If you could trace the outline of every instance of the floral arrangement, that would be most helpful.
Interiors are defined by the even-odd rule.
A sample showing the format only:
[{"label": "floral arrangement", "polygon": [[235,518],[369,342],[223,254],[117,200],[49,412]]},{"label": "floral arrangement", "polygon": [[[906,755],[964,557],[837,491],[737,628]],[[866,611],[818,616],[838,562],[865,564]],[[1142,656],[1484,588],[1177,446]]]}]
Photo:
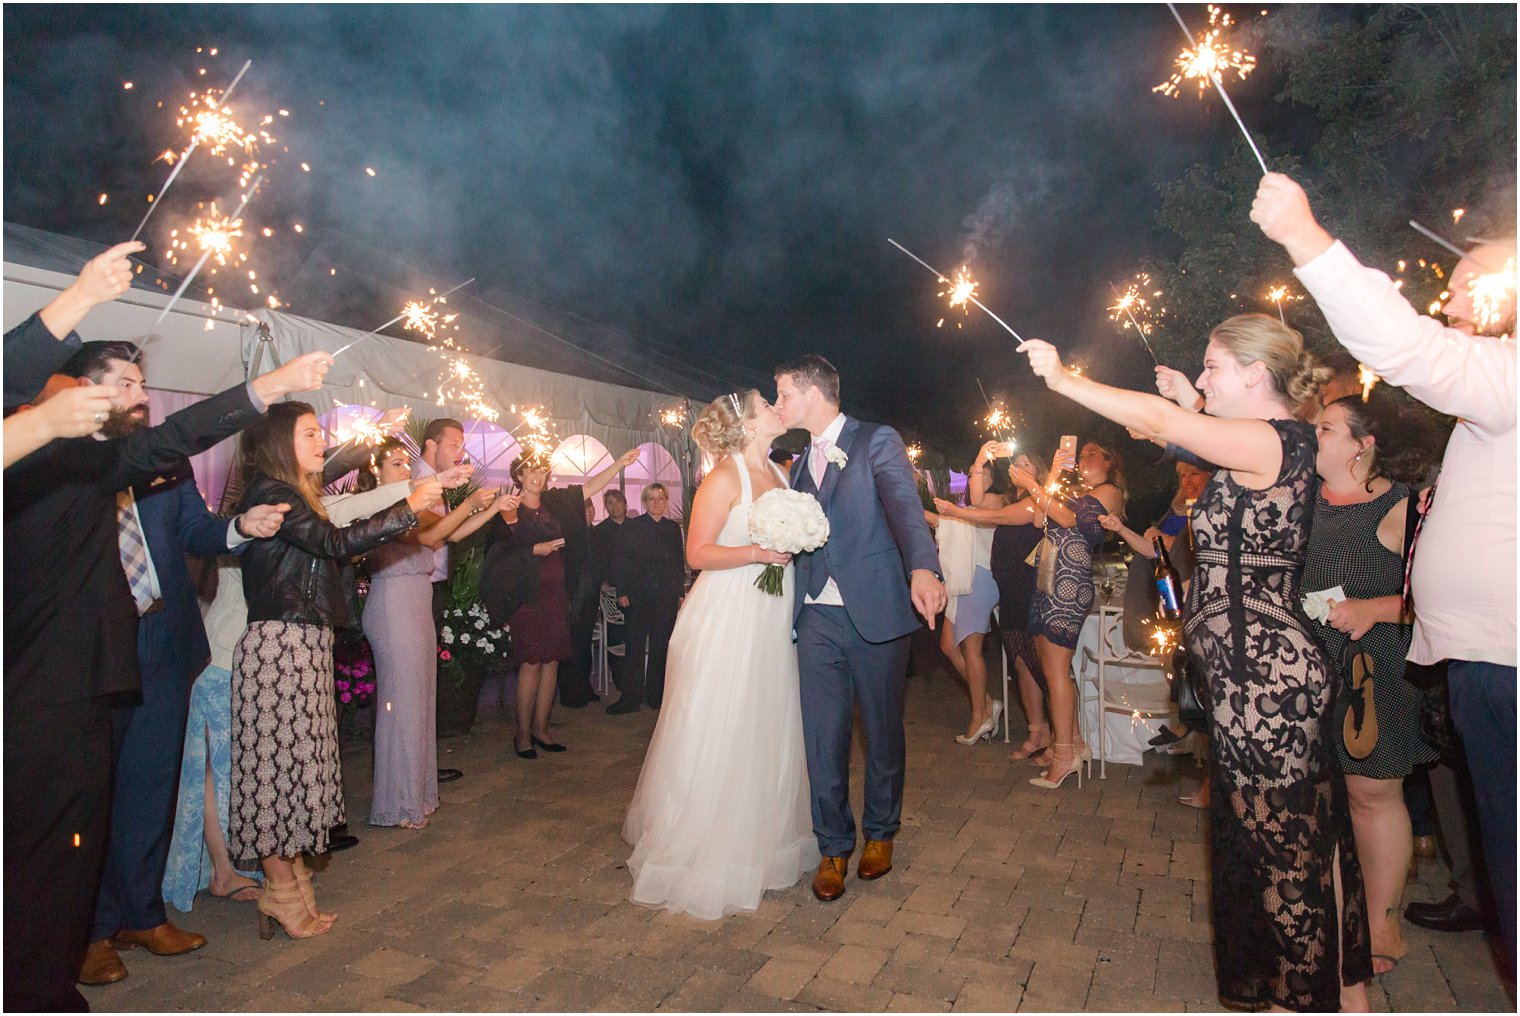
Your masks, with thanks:
[{"label": "floral arrangement", "polygon": [[335,663],[335,688],[339,702],[344,705],[362,706],[371,701],[377,688],[373,679],[373,665],[368,659],[361,659],[348,663]]},{"label": "floral arrangement", "polygon": [[346,736],[367,736],[369,724],[360,722],[360,710],[373,703],[376,695],[376,678],[374,661],[368,642],[360,635],[344,632],[337,635],[334,644],[334,690],[340,726]]},{"label": "floral arrangement", "polygon": [[[748,522],[749,533],[757,545],[770,551],[792,554],[814,551],[826,543],[830,534],[829,522],[820,504],[811,494],[779,487],[766,493],[752,504]],[[767,564],[755,581],[756,587],[769,594],[779,596],[783,591],[784,566]]]},{"label": "floral arrangement", "polygon": [[465,608],[451,607],[445,610],[442,624],[438,629],[440,661],[446,663],[455,662],[488,663],[504,659],[510,651],[510,638],[505,627],[493,627],[485,608],[477,601]]}]

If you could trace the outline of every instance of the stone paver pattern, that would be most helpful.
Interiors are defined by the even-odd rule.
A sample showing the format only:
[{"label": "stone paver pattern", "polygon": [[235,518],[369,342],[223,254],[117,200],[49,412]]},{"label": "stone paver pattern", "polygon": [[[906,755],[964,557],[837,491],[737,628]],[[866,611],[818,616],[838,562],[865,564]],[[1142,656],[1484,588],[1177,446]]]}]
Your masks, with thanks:
[{"label": "stone paver pattern", "polygon": [[[464,769],[465,778],[441,787],[443,805],[423,832],[367,827],[371,757],[365,743],[346,744],[343,762],[351,828],[362,844],[329,857],[317,878],[319,903],[340,916],[332,933],[310,941],[258,940],[254,906],[198,896],[194,912],[169,918],[210,938],[204,950],[165,959],[138,950],[122,954],[131,976],[117,985],[84,991],[98,1011],[1126,1011],[1219,1011],[1212,966],[1205,815],[1175,802],[1201,775],[1191,759],[1148,756],[1144,767],[1110,765],[1107,778],[1048,792],[1028,785],[1033,767],[1009,761],[1002,740],[965,747],[952,741],[966,723],[965,691],[926,650],[908,684],[908,783],[892,873],[871,883],[850,877],[844,897],[828,905],[814,900],[806,882],[766,896],[757,912],[706,923],[632,905],[621,824],[657,714],[609,717],[600,706],[555,712],[555,733],[571,750],[525,762],[512,754],[507,708],[487,701],[471,735],[441,742],[440,764]],[[1406,926],[1409,956],[1372,986],[1373,1009],[1381,1011],[1514,1011],[1515,1004],[1480,933],[1444,935]],[[1446,873],[1432,864],[1408,887],[1407,900],[1445,897]],[[861,772],[858,741],[852,794],[858,816]]]}]

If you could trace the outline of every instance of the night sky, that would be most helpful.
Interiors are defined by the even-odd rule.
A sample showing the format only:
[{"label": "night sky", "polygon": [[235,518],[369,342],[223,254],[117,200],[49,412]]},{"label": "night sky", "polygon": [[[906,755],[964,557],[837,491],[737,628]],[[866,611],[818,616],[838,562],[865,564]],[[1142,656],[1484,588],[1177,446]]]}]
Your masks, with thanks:
[{"label": "night sky", "polygon": [[[792,7],[449,7],[397,6],[9,7],[5,10],[5,219],[107,243],[128,235],[168,170],[153,157],[183,143],[172,112],[197,83],[224,85],[247,57],[255,62],[231,103],[243,120],[281,108],[269,187],[250,206],[249,223],[277,231],[248,248],[295,312],[371,327],[395,308],[355,308],[341,297],[344,280],[408,266],[446,278],[478,277],[477,296],[509,295],[627,333],[634,344],[701,364],[718,377],[766,377],[780,359],[817,350],[842,368],[846,406],[970,458],[982,404],[974,379],[1011,398],[1036,432],[1059,434],[1077,413],[1040,397],[1010,337],[982,315],[948,314],[932,276],[886,244],[891,235],[945,271],[969,261],[985,302],[1021,332],[1061,343],[1102,379],[1141,386],[1150,372],[1144,349],[1105,320],[1109,281],[1125,279],[1143,255],[1176,253],[1154,220],[1158,185],[1197,163],[1220,163],[1242,144],[1219,101],[1153,96],[1181,39],[1164,6]],[[224,163],[192,162],[147,231],[156,249],[202,198],[235,193]],[[1247,120],[1282,115],[1264,73],[1231,90]],[[1182,8],[1201,25],[1203,8]]]}]

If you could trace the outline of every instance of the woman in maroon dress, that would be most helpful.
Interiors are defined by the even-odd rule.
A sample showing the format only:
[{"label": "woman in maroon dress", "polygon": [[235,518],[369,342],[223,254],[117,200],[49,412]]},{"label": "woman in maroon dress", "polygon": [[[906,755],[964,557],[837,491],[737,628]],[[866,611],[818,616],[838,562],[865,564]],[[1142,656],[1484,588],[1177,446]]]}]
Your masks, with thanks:
[{"label": "woman in maroon dress", "polygon": [[[537,749],[561,753],[566,747],[549,740],[549,718],[556,698],[559,663],[573,656],[567,576],[577,574],[588,553],[584,501],[602,490],[619,472],[638,459],[638,450],[633,448],[582,485],[549,489],[550,462],[542,457],[518,457],[511,466],[512,480],[522,488],[516,523],[505,524],[506,534],[496,533],[503,550],[519,552],[512,558],[524,578],[512,609],[506,612],[517,666],[517,720],[513,746],[520,758],[537,758]],[[494,570],[489,556],[482,584],[493,581]],[[489,610],[493,597],[484,589]]]}]

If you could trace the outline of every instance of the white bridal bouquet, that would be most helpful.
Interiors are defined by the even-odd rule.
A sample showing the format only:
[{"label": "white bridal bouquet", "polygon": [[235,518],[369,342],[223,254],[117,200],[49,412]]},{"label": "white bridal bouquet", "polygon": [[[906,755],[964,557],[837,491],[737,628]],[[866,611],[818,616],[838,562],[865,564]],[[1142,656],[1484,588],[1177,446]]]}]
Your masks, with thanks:
[{"label": "white bridal bouquet", "polygon": [[[749,532],[756,545],[775,552],[794,554],[813,551],[826,544],[830,534],[829,522],[820,504],[811,494],[779,487],[767,492],[752,504],[748,522]],[[779,596],[783,591],[784,566],[771,564],[765,566],[754,585],[769,594]]]}]

